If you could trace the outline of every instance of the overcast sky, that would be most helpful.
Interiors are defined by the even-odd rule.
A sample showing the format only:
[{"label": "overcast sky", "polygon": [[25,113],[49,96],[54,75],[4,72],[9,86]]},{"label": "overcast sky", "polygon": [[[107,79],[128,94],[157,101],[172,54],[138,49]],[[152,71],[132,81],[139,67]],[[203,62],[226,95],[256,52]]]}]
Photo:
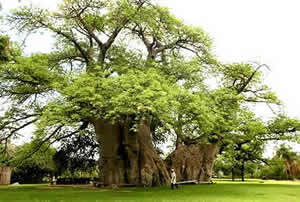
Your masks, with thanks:
[{"label": "overcast sky", "polygon": [[[215,53],[221,61],[228,62],[255,61],[266,64],[270,67],[271,71],[267,73],[266,79],[266,83],[273,89],[284,104],[284,109],[289,116],[300,118],[300,49],[300,0],[194,0],[156,0],[161,4],[170,8],[173,13],[178,17],[184,20],[186,24],[192,24],[201,27],[210,34],[214,42],[214,49]],[[36,37],[30,41],[30,50],[46,51],[50,49],[48,47],[44,37]],[[31,0],[35,4],[48,8],[55,8],[56,3],[60,0]],[[4,9],[6,10],[20,5],[17,0],[0,0]],[[263,116],[269,116],[268,111],[258,108]],[[22,3],[28,3],[30,0],[22,0]],[[300,151],[300,147],[296,149]]]}]

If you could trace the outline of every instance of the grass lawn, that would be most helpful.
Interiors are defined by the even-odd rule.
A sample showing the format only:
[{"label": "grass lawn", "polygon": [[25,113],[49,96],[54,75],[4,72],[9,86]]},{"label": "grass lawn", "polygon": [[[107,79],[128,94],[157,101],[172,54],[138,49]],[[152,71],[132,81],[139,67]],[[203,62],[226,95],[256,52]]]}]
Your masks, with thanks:
[{"label": "grass lawn", "polygon": [[134,202],[148,201],[159,202],[177,202],[181,201],[192,202],[260,202],[300,202],[300,182],[251,180],[244,183],[238,182],[232,182],[224,180],[219,180],[216,184],[210,185],[188,185],[182,186],[177,190],[172,190],[168,187],[142,188],[132,188],[106,189],[87,187],[66,187],[42,185],[1,186],[0,187],[0,202],[84,202],[98,202],[102,201],[121,202],[125,201]]}]

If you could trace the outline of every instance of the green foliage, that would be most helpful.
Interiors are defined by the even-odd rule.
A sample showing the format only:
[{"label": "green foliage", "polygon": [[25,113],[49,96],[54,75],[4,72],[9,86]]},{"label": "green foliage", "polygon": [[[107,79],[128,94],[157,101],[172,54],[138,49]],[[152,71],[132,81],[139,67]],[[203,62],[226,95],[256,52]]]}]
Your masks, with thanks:
[{"label": "green foliage", "polygon": [[25,144],[17,148],[17,152],[18,156],[17,159],[20,159],[18,165],[14,168],[12,176],[12,182],[18,182],[23,184],[26,183],[41,183],[43,182],[43,178],[48,177],[53,175],[56,169],[54,164],[53,157],[56,151],[54,148],[47,148],[46,146],[42,146],[41,150],[28,158],[25,156],[21,156],[27,153],[26,152],[31,150],[31,146],[29,143],[25,143]]},{"label": "green foliage", "polygon": [[[267,129],[261,121],[248,114],[243,114],[244,106],[250,102],[279,103],[278,99],[263,82],[262,69],[264,65],[255,65],[242,63],[234,64],[223,64],[216,60],[211,51],[212,41],[203,29],[185,24],[167,9],[148,0],[115,0],[111,1],[97,0],[86,1],[82,0],[64,0],[58,10],[54,11],[29,6],[14,10],[6,19],[20,33],[29,33],[43,31],[51,32],[56,40],[56,46],[51,53],[15,57],[14,61],[0,66],[0,97],[8,99],[11,105],[0,120],[0,141],[17,137],[20,130],[34,123],[36,127],[35,134],[30,151],[25,154],[30,155],[40,149],[40,144],[51,144],[73,135],[89,134],[87,127],[99,119],[122,124],[130,122],[130,127],[134,131],[143,120],[153,120],[151,127],[155,144],[166,140],[167,135],[175,135],[185,142],[215,143],[226,142],[230,145],[247,140],[247,144],[242,144],[239,156],[249,157],[251,151],[259,156],[263,147],[260,138],[274,127]],[[217,88],[211,88],[207,79],[213,77],[217,79]],[[279,126],[285,130],[299,122],[293,121],[286,125]],[[253,148],[258,148],[256,154]]]},{"label": "green foliage", "polygon": [[11,57],[10,52],[10,47],[9,38],[6,36],[1,36],[0,39],[0,59],[1,63],[4,62],[10,61]]},{"label": "green foliage", "polygon": [[99,146],[95,139],[95,135],[90,134],[86,135],[81,135],[67,138],[60,146],[57,150],[53,157],[55,164],[56,170],[55,175],[58,176],[66,175],[69,172],[73,178],[77,172],[84,173],[91,173],[95,172],[97,168],[97,164],[96,159],[99,154]]},{"label": "green foliage", "polygon": [[263,179],[271,179],[282,180],[286,180],[290,179],[288,175],[287,174],[285,167],[284,161],[279,159],[273,159],[270,163],[272,164],[268,166],[265,166],[261,169],[259,178],[260,177]]},{"label": "green foliage", "polygon": [[16,152],[14,147],[8,142],[4,143],[6,142],[1,143],[0,141],[0,167],[7,167],[11,166],[10,164],[10,160],[12,159],[15,154],[15,152]]},{"label": "green foliage", "polygon": [[[235,178],[239,178],[242,174],[241,173],[240,164],[236,159],[232,158],[228,158],[228,156],[224,154],[220,155],[218,155],[217,159],[216,159],[214,167],[214,171],[219,179],[220,178],[232,179],[232,170],[235,176]],[[261,170],[265,169],[264,168],[264,165],[259,163],[250,161],[246,161],[244,164],[244,168],[245,168],[244,172],[245,178],[257,178],[261,178]],[[223,175],[218,175],[221,173]]]},{"label": "green foliage", "polygon": [[300,157],[300,156],[298,156],[296,152],[292,151],[292,148],[290,146],[283,144],[281,144],[279,148],[277,150],[275,156],[275,158],[278,158],[283,160],[290,161],[297,160],[297,157]]},{"label": "green foliage", "polygon": [[0,66],[7,63],[12,62],[14,61],[16,57],[20,56],[21,52],[21,51],[17,44],[10,41],[9,36],[5,35],[0,35]]},{"label": "green foliage", "polygon": [[286,180],[300,179],[300,173],[299,169],[300,165],[300,158],[298,153],[292,151],[292,148],[284,144],[281,144],[279,148],[278,147],[276,153],[273,158],[268,160],[268,164],[266,165],[260,164],[257,169],[256,167],[255,177],[265,179]]},{"label": "green foliage", "polygon": [[31,156],[30,157],[26,156],[26,154],[27,152],[32,150],[32,143],[25,143],[24,145],[17,147],[16,152],[17,152],[17,156],[15,157],[20,160],[18,166],[22,166],[24,164],[28,164],[33,163],[41,168],[45,168],[51,170],[51,169],[54,170],[55,166],[54,167],[53,156],[56,151],[55,149],[51,147],[49,149],[46,145],[42,145],[39,151]]},{"label": "green foliage", "polygon": [[241,175],[246,174],[251,170],[246,166],[250,166],[253,163],[260,164],[266,161],[262,156],[266,142],[264,139],[268,132],[266,125],[259,119],[254,116],[256,115],[245,108],[237,113],[235,118],[232,123],[234,129],[227,134],[225,141],[222,148],[222,155],[219,156],[217,162],[223,162],[225,166],[219,165],[219,167],[223,168],[227,171],[233,172],[232,175],[237,174]]},{"label": "green foliage", "polygon": [[[273,140],[284,140],[295,141],[299,138],[298,129],[299,120],[293,119],[281,114],[266,123],[262,122],[260,119],[256,118],[255,114],[250,111],[246,108],[243,108],[236,113],[234,118],[231,123],[232,129],[227,133],[222,146],[222,154],[218,161],[222,161],[227,166],[223,166],[225,170],[231,167],[233,169],[238,168],[247,170],[248,169],[244,166],[248,166],[250,162],[259,164],[266,163],[270,163],[269,160],[263,158],[264,148],[268,141]],[[273,171],[268,172],[270,175],[275,173],[279,174],[279,172],[283,166],[274,166],[280,163],[275,163],[271,169],[273,169]],[[236,170],[235,173],[239,173]]]},{"label": "green foliage", "polygon": [[22,104],[26,101],[34,100],[37,99],[37,96],[43,96],[51,93],[54,89],[54,84],[57,82],[63,83],[64,79],[60,74],[59,70],[52,68],[49,62],[49,57],[44,54],[37,54],[30,57],[18,57],[14,63],[2,65],[0,68],[1,75],[0,78],[2,82],[0,86],[1,87],[0,92],[1,97],[8,97],[12,100],[10,101]]},{"label": "green foliage", "polygon": [[268,126],[270,133],[268,137],[271,139],[271,138],[276,139],[287,140],[297,142],[295,141],[299,141],[299,137],[298,133],[300,125],[300,123],[298,119],[294,118],[290,118],[287,116],[283,114],[280,114],[279,116],[269,121]]}]

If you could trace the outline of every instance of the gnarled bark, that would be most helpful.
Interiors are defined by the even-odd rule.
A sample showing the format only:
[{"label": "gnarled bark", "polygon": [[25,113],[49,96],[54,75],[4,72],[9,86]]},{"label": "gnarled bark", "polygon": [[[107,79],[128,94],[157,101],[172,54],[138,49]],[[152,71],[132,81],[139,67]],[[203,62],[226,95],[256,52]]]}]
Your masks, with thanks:
[{"label": "gnarled bark", "polygon": [[169,184],[170,178],[164,163],[153,148],[149,124],[145,122],[141,123],[136,133],[130,131],[128,125],[113,124],[103,120],[96,120],[94,123],[98,141],[100,146],[100,158],[99,162],[100,170],[100,180],[103,181],[104,185],[110,185],[114,184],[118,185],[125,184],[133,184],[145,186],[152,186]]},{"label": "gnarled bark", "polygon": [[196,180],[200,182],[210,182],[213,172],[213,168],[215,159],[220,147],[218,144],[193,144],[189,145],[179,144],[174,152],[173,152],[167,157],[166,162],[168,169],[174,168],[176,172],[177,176],[177,181]]}]

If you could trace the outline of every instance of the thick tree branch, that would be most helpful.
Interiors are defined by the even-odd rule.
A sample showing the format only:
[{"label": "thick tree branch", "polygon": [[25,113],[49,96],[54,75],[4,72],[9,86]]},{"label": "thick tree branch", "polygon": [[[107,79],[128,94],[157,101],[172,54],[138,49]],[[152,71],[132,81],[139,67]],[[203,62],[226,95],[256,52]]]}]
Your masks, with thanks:
[{"label": "thick tree branch", "polygon": [[15,133],[24,128],[32,124],[37,121],[38,121],[38,119],[34,119],[34,120],[28,122],[16,128],[12,128],[10,129],[14,129],[7,134],[9,135],[4,136],[6,137],[0,138],[0,142],[4,140],[6,140],[10,138],[14,135],[15,135]]},{"label": "thick tree branch", "polygon": [[237,90],[238,94],[239,94],[243,92],[244,92],[245,89],[252,80],[261,67],[266,66],[267,68],[267,65],[265,64],[261,64],[263,65],[259,65],[250,76],[245,82],[239,90],[238,88],[238,92]]}]

